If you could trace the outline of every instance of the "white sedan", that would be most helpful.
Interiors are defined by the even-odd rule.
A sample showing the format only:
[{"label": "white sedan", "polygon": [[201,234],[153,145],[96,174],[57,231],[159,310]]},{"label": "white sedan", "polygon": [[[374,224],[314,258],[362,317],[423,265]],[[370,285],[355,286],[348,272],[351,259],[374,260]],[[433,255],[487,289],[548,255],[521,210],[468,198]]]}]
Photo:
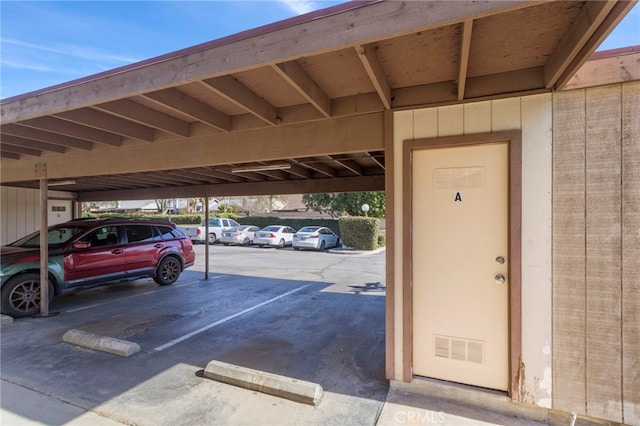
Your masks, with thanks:
[{"label": "white sedan", "polygon": [[232,244],[237,245],[248,245],[254,243],[255,233],[257,231],[259,231],[259,227],[251,225],[241,225],[227,229],[222,232],[218,241],[223,244],[226,245]]},{"label": "white sedan", "polygon": [[297,250],[304,248],[320,250],[324,250],[328,248],[337,247],[340,245],[340,237],[327,227],[315,226],[308,226],[300,229],[293,237],[293,248]]},{"label": "white sedan", "polygon": [[280,225],[272,225],[255,232],[254,243],[261,247],[265,245],[274,246],[281,248],[292,244],[293,236],[296,232],[296,230],[288,226]]}]

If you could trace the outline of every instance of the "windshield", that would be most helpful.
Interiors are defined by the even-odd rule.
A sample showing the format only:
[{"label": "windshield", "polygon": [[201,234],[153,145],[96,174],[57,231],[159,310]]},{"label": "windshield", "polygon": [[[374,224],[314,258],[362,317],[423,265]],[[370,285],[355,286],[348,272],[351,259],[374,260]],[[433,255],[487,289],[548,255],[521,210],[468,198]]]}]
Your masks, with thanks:
[{"label": "windshield", "polygon": [[[86,227],[75,226],[71,225],[63,225],[59,226],[55,226],[49,229],[48,234],[48,245],[51,247],[59,247],[75,236],[87,229]],[[11,246],[18,247],[25,247],[32,248],[40,246],[40,232],[37,231],[9,245]]]},{"label": "windshield", "polygon": [[297,232],[306,233],[311,233],[315,232],[321,228],[317,226],[307,226],[309,227],[304,227]]}]

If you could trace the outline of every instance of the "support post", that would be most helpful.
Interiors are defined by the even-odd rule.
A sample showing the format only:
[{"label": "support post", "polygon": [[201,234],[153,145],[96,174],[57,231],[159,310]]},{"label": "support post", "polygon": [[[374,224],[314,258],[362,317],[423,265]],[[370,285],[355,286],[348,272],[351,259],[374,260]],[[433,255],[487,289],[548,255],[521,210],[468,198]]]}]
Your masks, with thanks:
[{"label": "support post", "polygon": [[209,280],[209,241],[208,243],[209,237],[209,197],[205,195],[204,200],[205,224],[205,280]]},{"label": "support post", "polygon": [[38,164],[36,167],[36,174],[39,178],[40,190],[40,276],[40,317],[46,317],[49,315],[49,297],[48,274],[48,182],[46,170],[46,164]]}]

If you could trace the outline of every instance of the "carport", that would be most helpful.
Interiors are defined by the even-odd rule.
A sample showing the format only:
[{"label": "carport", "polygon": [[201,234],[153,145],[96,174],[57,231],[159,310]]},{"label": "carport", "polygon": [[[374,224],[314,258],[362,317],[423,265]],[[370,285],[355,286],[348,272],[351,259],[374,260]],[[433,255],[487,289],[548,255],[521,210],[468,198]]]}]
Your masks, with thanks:
[{"label": "carport", "polygon": [[[403,211],[403,198],[393,187],[403,181],[403,169],[393,166],[401,152],[394,150],[395,113],[429,107],[450,106],[554,92],[563,87],[634,4],[630,1],[408,1],[354,1],[53,87],[2,100],[1,185],[25,188],[41,188],[42,222],[46,223],[47,188],[71,192],[77,202],[133,199],[387,190],[387,379],[410,379],[410,365],[399,358],[394,338],[407,338],[411,328],[403,328],[395,316],[394,285],[401,285],[402,242],[393,237]],[[519,360],[511,358],[513,369]]]}]

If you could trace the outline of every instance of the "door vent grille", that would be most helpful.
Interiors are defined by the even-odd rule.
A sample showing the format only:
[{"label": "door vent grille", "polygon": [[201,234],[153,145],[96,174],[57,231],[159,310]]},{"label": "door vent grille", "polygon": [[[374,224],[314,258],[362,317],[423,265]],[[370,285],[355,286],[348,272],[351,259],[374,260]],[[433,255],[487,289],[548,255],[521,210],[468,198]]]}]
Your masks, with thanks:
[{"label": "door vent grille", "polygon": [[480,341],[438,335],[434,335],[434,355],[438,357],[481,364],[484,363],[484,342]]}]

